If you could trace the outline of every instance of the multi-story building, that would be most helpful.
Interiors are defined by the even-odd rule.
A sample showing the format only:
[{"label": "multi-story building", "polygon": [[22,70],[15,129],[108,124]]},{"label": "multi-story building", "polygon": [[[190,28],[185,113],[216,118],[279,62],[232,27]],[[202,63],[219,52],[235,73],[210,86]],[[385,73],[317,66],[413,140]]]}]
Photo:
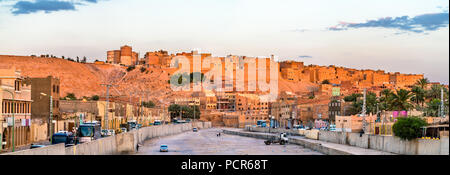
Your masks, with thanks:
[{"label": "multi-story building", "polygon": [[[13,145],[13,141],[15,147],[19,146],[23,146],[32,143],[30,128],[32,115],[31,114],[32,104],[31,91],[31,87],[25,83],[20,71],[16,71],[15,68],[8,68],[6,69],[0,69],[0,106],[1,110],[0,119],[0,135],[1,140],[0,149],[11,149]],[[14,127],[14,136],[13,138],[12,131]],[[7,145],[2,145],[4,141]]]},{"label": "multi-story building", "polygon": [[107,60],[106,62],[110,64],[120,64],[121,62],[120,57],[121,59],[120,53],[121,55],[121,51],[119,50],[115,50],[111,51],[108,51],[107,54]]},{"label": "multi-story building", "polygon": [[281,127],[288,127],[292,128],[294,124],[298,123],[299,119],[297,113],[296,107],[297,96],[291,92],[284,92],[280,93],[278,98],[276,102],[272,102],[270,105],[270,113],[273,118],[274,116],[275,123],[273,123],[273,125]]},{"label": "multi-story building", "polygon": [[366,123],[366,128],[365,132],[370,132],[371,128],[370,129],[370,124],[375,122],[377,120],[377,116],[376,115],[370,116],[366,116],[365,119],[360,116],[355,115],[351,116],[337,116],[336,119],[336,131],[358,133],[363,131],[364,125],[364,119]]},{"label": "multi-story building", "polygon": [[216,94],[217,104],[216,106],[218,111],[225,112],[231,112],[236,111],[236,99],[237,97],[235,93],[231,92],[217,92]]},{"label": "multi-story building", "polygon": [[[49,131],[47,136],[50,137],[53,133],[57,132],[54,120],[55,121],[62,120],[59,109],[60,105],[60,79],[50,76],[45,78],[27,78],[26,81],[27,84],[31,85],[31,96],[33,101],[32,106],[32,117],[34,123],[48,123],[46,124],[52,123],[52,130],[50,130],[50,125],[48,125],[50,133]],[[52,108],[52,121],[50,121],[50,108]]]},{"label": "multi-story building", "polygon": [[241,114],[242,116],[240,120],[240,123],[245,123],[245,125],[255,125],[258,120],[264,120],[268,122],[269,120],[269,104],[270,103],[265,100],[261,99],[261,97],[257,94],[248,94],[238,93],[240,94],[236,94],[236,110],[240,116]]},{"label": "multi-story building", "polygon": [[107,61],[105,62],[112,64],[120,64],[124,66],[134,66],[138,64],[139,62],[139,55],[137,52],[133,52],[132,47],[127,45],[120,47],[120,50],[117,50],[107,51]]}]

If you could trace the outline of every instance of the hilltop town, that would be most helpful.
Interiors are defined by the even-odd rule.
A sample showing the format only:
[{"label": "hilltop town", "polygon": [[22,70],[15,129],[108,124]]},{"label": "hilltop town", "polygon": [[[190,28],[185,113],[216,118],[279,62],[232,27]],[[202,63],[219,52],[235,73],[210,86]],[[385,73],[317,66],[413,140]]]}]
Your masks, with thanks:
[{"label": "hilltop town", "polygon": [[[72,130],[80,116],[103,122],[103,127],[119,130],[121,123],[131,120],[136,120],[144,126],[157,121],[169,122],[175,118],[195,118],[205,121],[211,121],[214,126],[222,126],[242,128],[247,125],[254,125],[259,121],[267,121],[274,125],[285,127],[304,126],[314,127],[329,126],[333,123],[338,128],[338,116],[352,116],[362,111],[355,111],[353,104],[357,103],[343,99],[350,96],[367,92],[379,97],[386,91],[406,90],[411,91],[425,76],[420,74],[403,74],[398,72],[392,73],[381,70],[361,70],[350,68],[331,66],[306,65],[302,62],[290,61],[278,62],[273,57],[256,59],[256,67],[264,61],[269,65],[277,62],[278,85],[278,98],[272,102],[262,101],[260,90],[252,91],[245,85],[245,91],[220,92],[215,90],[180,92],[171,90],[170,79],[180,69],[179,65],[173,65],[172,60],[178,56],[184,56],[191,64],[190,73],[195,73],[192,65],[195,56],[199,56],[202,62],[205,58],[212,57],[212,53],[199,53],[195,51],[179,53],[171,53],[162,50],[148,52],[142,57],[129,46],[123,46],[118,50],[106,51],[106,58],[90,63],[83,60],[45,55],[37,56],[22,56],[0,55],[0,85],[7,87],[17,87],[21,95],[16,97],[26,109],[16,119],[25,123],[24,128],[31,127],[30,131],[24,130],[18,133],[24,135],[23,140],[18,145],[44,140],[49,137],[48,124],[49,109],[41,108],[49,105],[47,101],[43,101],[39,91],[46,90],[54,98],[53,115],[57,120],[54,130]],[[0,91],[4,111],[9,109],[9,104],[15,102],[6,91]],[[237,66],[240,57],[245,61],[248,57],[229,55],[232,65]],[[244,79],[247,84],[251,73],[248,69],[250,64],[244,64],[245,71]],[[441,84],[428,82],[424,89],[430,89]],[[202,75],[213,68],[199,70]],[[373,109],[365,112],[376,114],[378,110]],[[2,117],[2,121],[7,123],[8,115]],[[190,106],[195,106],[187,115],[183,110],[191,110]],[[370,118],[375,127],[377,118]],[[219,57],[220,61],[225,62],[226,57]],[[234,67],[232,75],[236,75],[236,67]],[[231,86],[235,87],[236,76]],[[109,112],[105,114],[107,103]],[[3,136],[10,131],[5,129]],[[31,135],[28,141],[26,135]],[[222,69],[226,70],[224,63]]]}]

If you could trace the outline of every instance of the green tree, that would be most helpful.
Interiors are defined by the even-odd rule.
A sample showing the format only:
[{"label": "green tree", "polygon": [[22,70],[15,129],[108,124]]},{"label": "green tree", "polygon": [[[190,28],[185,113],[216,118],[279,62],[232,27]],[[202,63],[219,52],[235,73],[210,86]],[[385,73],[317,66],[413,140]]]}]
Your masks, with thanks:
[{"label": "green tree", "polygon": [[358,94],[354,93],[354,94],[344,97],[344,101],[347,102],[355,102],[359,99],[357,98],[363,97],[363,94],[359,94],[358,92]]},{"label": "green tree", "polygon": [[425,89],[429,83],[429,80],[426,78],[422,79],[421,79],[416,82],[416,86],[417,85],[423,89]]},{"label": "green tree", "polygon": [[402,111],[406,111],[412,108],[412,104],[410,102],[411,97],[413,96],[410,91],[405,90],[403,89],[399,89],[401,90],[397,90],[395,94],[394,92],[392,95],[392,100],[391,109],[393,110]]},{"label": "green tree", "polygon": [[169,106],[168,110],[172,119],[175,118],[179,117],[180,115],[181,110],[181,106],[180,106],[176,104],[173,104]]},{"label": "green tree", "polygon": [[101,98],[97,95],[95,95],[90,98],[92,99],[90,100],[97,101]]},{"label": "green tree", "polygon": [[147,108],[154,108],[155,106],[154,102],[150,101],[146,102],[142,102],[142,106],[146,107]]},{"label": "green tree", "polygon": [[141,73],[144,73],[147,69],[145,67],[141,67],[140,69]]},{"label": "green tree", "polygon": [[78,100],[77,99],[74,93],[68,93],[66,97],[66,99],[74,100]]},{"label": "green tree", "polygon": [[440,112],[441,100],[439,99],[434,99],[427,103],[427,105],[426,112],[427,116],[438,117]]},{"label": "green tree", "polygon": [[330,81],[328,80],[324,80],[323,79],[322,84],[330,84]]},{"label": "green tree", "polygon": [[[362,100],[365,100],[359,97],[360,96],[364,96],[361,94],[362,95],[356,94],[354,94],[350,96],[348,100],[353,100],[353,102],[351,106],[348,111],[345,112],[351,114],[349,115],[353,115],[360,114],[362,111],[362,109],[364,101]],[[378,103],[376,94],[372,92],[368,92],[366,96],[366,112],[369,113],[373,113],[373,114],[377,112],[377,105]]]},{"label": "green tree", "polygon": [[135,66],[130,66],[127,68],[127,72],[133,71],[135,68]]},{"label": "green tree", "polygon": [[380,95],[381,97],[380,96],[380,101],[381,105],[380,106],[380,110],[389,110],[391,108],[392,100],[392,90],[388,89],[385,89],[381,91]]},{"label": "green tree", "polygon": [[394,134],[402,139],[407,140],[412,140],[418,138],[422,136],[422,127],[428,126],[427,125],[427,123],[423,119],[416,117],[408,117],[406,118],[399,118],[397,122],[394,124],[393,129]]},{"label": "green tree", "polygon": [[432,85],[431,89],[426,92],[426,98],[430,100],[436,99],[440,99],[441,95],[441,90],[442,86],[440,85]]},{"label": "green tree", "polygon": [[417,106],[421,104],[422,108],[425,100],[425,93],[426,93],[424,89],[418,86],[414,86],[411,91],[413,95],[412,99],[411,100],[415,102]]}]

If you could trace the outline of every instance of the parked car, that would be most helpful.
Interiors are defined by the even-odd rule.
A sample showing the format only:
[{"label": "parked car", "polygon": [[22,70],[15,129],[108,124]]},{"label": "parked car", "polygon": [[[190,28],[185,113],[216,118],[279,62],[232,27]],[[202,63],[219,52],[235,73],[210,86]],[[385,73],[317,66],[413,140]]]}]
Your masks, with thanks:
[{"label": "parked car", "polygon": [[335,132],[336,130],[336,125],[330,125],[330,127],[329,131],[331,131]]},{"label": "parked car", "polygon": [[164,144],[163,143],[160,147],[160,152],[168,152],[169,150],[168,151],[168,146]]},{"label": "parked car", "polygon": [[102,137],[114,136],[115,134],[115,130],[102,130]]},{"label": "parked car", "polygon": [[42,148],[47,146],[44,145],[36,145],[32,144],[30,148],[31,149]]},{"label": "parked car", "polygon": [[193,128],[193,132],[198,132],[198,128]]}]

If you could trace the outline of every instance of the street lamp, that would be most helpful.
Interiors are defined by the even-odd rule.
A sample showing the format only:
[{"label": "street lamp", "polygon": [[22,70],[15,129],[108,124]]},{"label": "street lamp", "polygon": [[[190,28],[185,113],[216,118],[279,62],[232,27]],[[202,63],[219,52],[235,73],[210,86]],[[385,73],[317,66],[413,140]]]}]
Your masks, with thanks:
[{"label": "street lamp", "polygon": [[52,124],[53,126],[53,97],[50,95],[48,95],[44,93],[40,93],[40,95],[44,96],[48,96],[50,99],[50,113],[49,120],[50,120],[49,124],[50,132],[49,130],[50,136],[49,136],[50,138],[50,144],[52,141],[53,129]]},{"label": "street lamp", "polygon": [[[15,136],[14,138],[15,134],[15,113],[14,109],[15,103],[14,105],[15,97],[15,93],[14,93],[8,90],[4,89],[3,89],[4,91],[9,93],[11,94],[13,103],[12,108],[12,152],[16,151],[15,150]],[[1,144],[0,147],[2,146]]]}]

